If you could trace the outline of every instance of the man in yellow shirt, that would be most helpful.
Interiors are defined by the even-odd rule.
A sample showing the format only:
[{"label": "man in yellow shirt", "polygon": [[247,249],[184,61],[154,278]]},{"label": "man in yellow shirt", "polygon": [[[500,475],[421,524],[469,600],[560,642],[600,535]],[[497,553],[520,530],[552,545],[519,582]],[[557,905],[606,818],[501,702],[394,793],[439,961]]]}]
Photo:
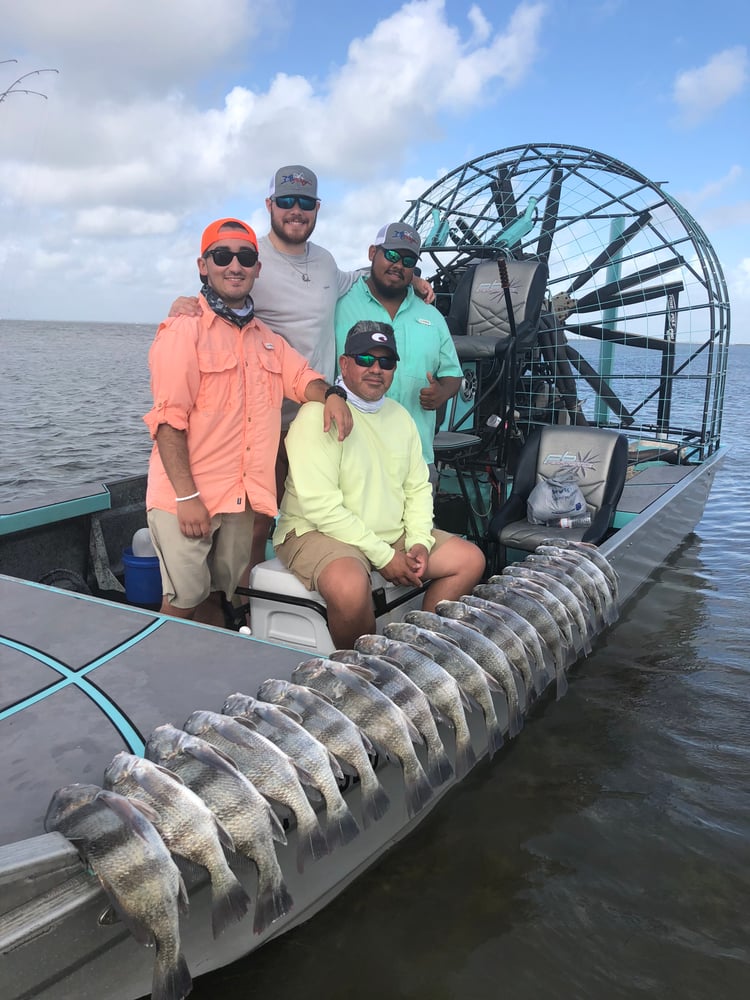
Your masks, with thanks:
[{"label": "man in yellow shirt", "polygon": [[399,359],[392,327],[388,323],[364,320],[350,328],[339,363],[341,375],[337,383],[346,391],[354,424],[350,436],[340,442],[336,433],[323,431],[319,408],[314,403],[303,407],[291,425],[287,439],[289,471],[274,540],[277,557],[311,590],[317,589],[327,603],[330,635],[338,648],[349,648],[360,635],[375,631],[370,574],[373,567],[393,584],[418,586],[429,579],[422,606],[432,611],[440,600],[453,600],[471,591],[483,574],[486,559],[480,549],[464,539],[433,528],[432,490],[418,430],[412,416],[396,401],[386,397]]}]

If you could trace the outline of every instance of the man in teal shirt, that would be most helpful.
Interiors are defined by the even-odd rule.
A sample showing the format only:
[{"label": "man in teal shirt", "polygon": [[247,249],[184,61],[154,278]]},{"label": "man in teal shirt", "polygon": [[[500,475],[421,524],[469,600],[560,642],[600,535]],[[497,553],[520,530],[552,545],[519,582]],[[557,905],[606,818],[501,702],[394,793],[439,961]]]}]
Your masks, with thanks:
[{"label": "man in teal shirt", "polygon": [[421,246],[420,236],[414,228],[402,221],[382,226],[369,250],[370,274],[362,276],[338,302],[335,315],[336,355],[342,355],[348,331],[355,323],[364,319],[388,323],[394,328],[400,361],[388,395],[407,409],[417,425],[425,460],[432,469],[434,461],[433,441],[436,430],[436,410],[459,391],[463,373],[445,319],[438,310],[415,295],[411,285]]}]

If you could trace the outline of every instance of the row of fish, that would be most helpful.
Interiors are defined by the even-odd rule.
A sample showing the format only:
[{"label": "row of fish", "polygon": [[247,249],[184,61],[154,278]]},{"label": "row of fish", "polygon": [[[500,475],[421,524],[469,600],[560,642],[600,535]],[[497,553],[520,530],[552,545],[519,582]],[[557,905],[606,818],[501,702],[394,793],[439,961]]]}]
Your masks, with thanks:
[{"label": "row of fish", "polygon": [[[354,648],[307,660],[296,667],[290,680],[266,679],[254,697],[239,693],[228,696],[220,713],[196,710],[180,729],[168,724],[155,728],[142,756],[119,752],[105,770],[102,786],[75,784],[57,790],[49,806],[44,828],[59,831],[75,844],[113,902],[100,921],[121,920],[139,942],[156,945],[152,994],[155,1000],[181,1000],[191,989],[191,977],[180,946],[179,914],[187,909],[187,892],[173,855],[209,871],[212,897],[212,929],[215,937],[249,911],[252,901],[226,859],[235,853],[250,859],[258,871],[253,930],[260,934],[293,906],[273,844],[288,842],[282,817],[297,827],[297,870],[350,842],[361,829],[341,791],[353,777],[359,783],[362,827],[382,819],[391,802],[377,775],[377,761],[391,761],[402,770],[407,815],[414,818],[452,774],[461,779],[476,761],[466,714],[477,706],[483,715],[490,758],[504,743],[493,694],[503,695],[511,738],[521,730],[524,712],[554,676],[559,697],[566,691],[566,667],[591,649],[591,639],[617,616],[617,577],[596,547],[549,540],[523,562],[512,565],[458,601],[441,602],[434,613],[410,611],[403,622],[386,624],[383,635],[360,636]],[[455,752],[452,765],[438,723],[453,729]]]}]

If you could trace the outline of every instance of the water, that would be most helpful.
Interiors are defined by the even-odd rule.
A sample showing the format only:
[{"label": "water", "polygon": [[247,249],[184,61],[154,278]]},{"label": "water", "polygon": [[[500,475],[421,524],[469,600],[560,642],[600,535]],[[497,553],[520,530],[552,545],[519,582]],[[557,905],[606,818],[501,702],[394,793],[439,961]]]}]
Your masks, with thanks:
[{"label": "water", "polygon": [[[750,346],[731,347],[723,439],[731,448],[698,528],[590,656],[572,671],[568,695],[530,720],[519,739],[490,764],[483,761],[416,831],[313,920],[234,966],[197,980],[192,997],[203,1000],[272,996],[370,1000],[483,1000],[507,995],[519,1000],[612,1000],[644,997],[674,1000],[743,1000],[750,992],[750,718],[748,704],[750,502],[746,483],[750,452],[743,416],[750,387]],[[2,322],[0,328],[3,374],[0,498],[71,481],[84,482],[143,471],[150,446],[141,416],[149,407],[146,354],[153,331],[147,327]]]}]

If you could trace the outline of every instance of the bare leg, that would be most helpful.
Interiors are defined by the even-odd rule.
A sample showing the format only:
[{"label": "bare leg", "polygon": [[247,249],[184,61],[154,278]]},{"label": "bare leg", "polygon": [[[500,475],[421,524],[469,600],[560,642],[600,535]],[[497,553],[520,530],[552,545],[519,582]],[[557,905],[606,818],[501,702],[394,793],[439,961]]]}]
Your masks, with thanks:
[{"label": "bare leg", "polygon": [[226,627],[226,622],[221,600],[221,596],[217,593],[211,593],[208,598],[197,607],[185,609],[174,606],[163,596],[160,612],[165,615],[190,620],[219,627]]},{"label": "bare leg", "polygon": [[425,577],[432,580],[425,593],[422,607],[426,611],[433,611],[440,600],[457,600],[460,596],[471,593],[472,589],[480,580],[485,568],[485,556],[478,547],[462,538],[454,537],[441,546],[428,560]]},{"label": "bare leg", "polygon": [[347,557],[336,560],[328,565],[318,577],[317,588],[326,601],[328,612],[328,624],[332,639],[337,649],[351,648],[355,640],[364,634],[375,633],[375,617],[373,608],[370,579],[362,563],[356,559]]}]

